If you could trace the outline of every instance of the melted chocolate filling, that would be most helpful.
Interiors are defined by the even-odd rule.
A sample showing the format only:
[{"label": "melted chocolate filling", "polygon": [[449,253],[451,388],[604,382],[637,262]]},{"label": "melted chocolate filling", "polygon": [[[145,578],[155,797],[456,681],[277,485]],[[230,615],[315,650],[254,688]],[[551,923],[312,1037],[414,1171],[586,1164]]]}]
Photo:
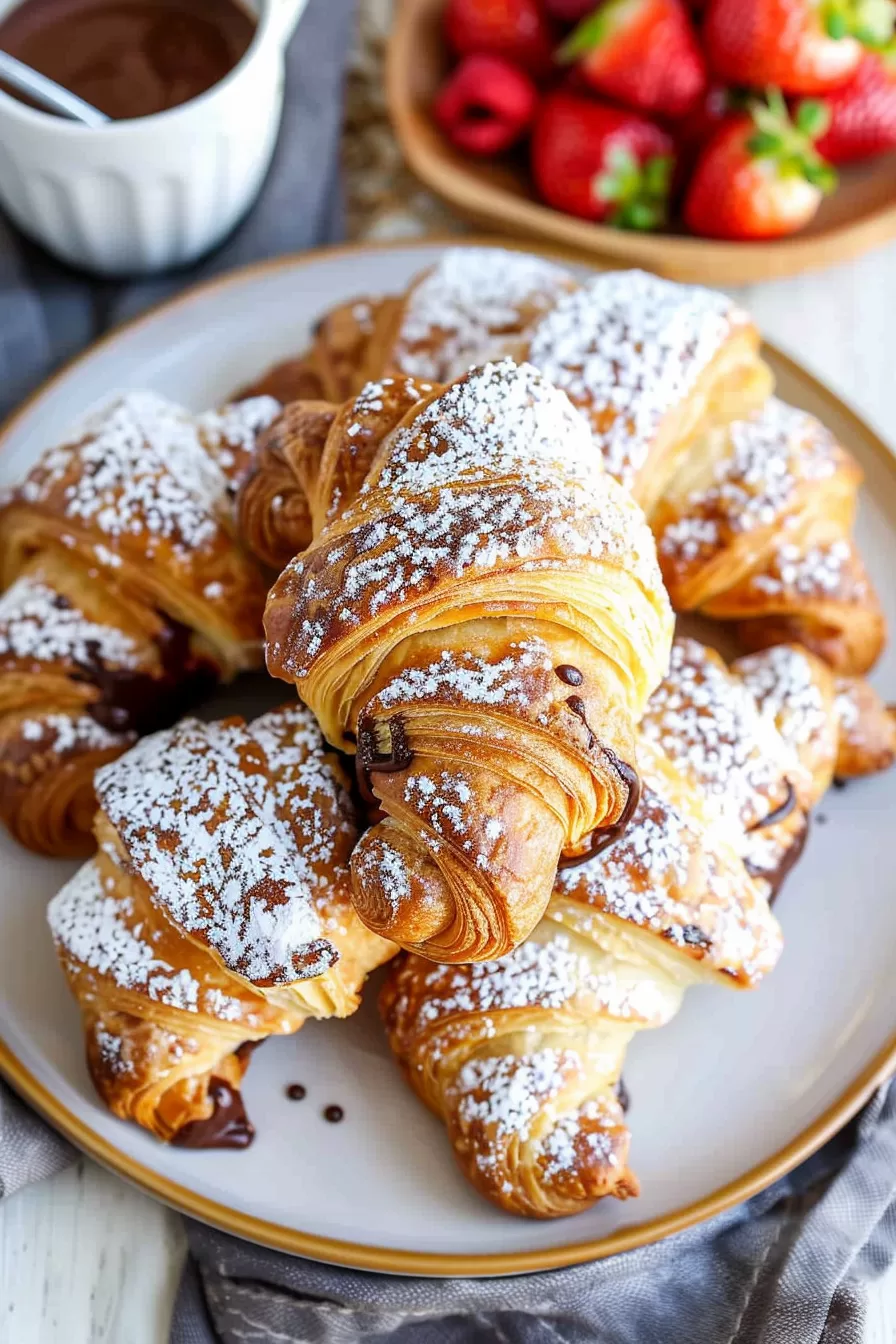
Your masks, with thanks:
[{"label": "melted chocolate filling", "polygon": [[399,772],[408,769],[413,759],[413,752],[408,745],[404,722],[401,715],[395,715],[388,723],[390,733],[391,749],[386,755],[377,751],[376,734],[372,724],[359,723],[355,766],[359,790],[364,801],[369,807],[379,811],[379,802],[372,790],[370,775],[374,773]]},{"label": "melted chocolate filling", "polygon": [[587,749],[590,750],[594,748],[596,738],[587,721],[585,704],[582,698],[576,694],[567,698],[566,703],[569,708],[582,722],[588,734]]},{"label": "melted chocolate filling", "polygon": [[173,1145],[191,1149],[208,1149],[212,1148],[241,1149],[248,1147],[255,1137],[255,1130],[247,1116],[241,1095],[226,1080],[213,1076],[209,1079],[208,1092],[214,1108],[210,1117],[189,1122],[176,1133],[171,1141]]},{"label": "melted chocolate filling", "polygon": [[785,779],[787,794],[783,803],[764,818],[748,828],[748,834],[759,830],[764,829],[786,819],[794,809],[797,799],[795,788],[789,779]]},{"label": "melted chocolate filling", "polygon": [[580,686],[584,681],[583,673],[575,666],[568,664],[562,664],[555,667],[555,672],[561,681],[570,686]]},{"label": "melted chocolate filling", "polygon": [[194,660],[191,648],[191,630],[182,623],[166,618],[157,639],[162,674],[156,675],[140,670],[107,667],[100,656],[99,646],[93,641],[88,642],[88,659],[79,665],[76,679],[96,685],[101,698],[87,709],[97,723],[111,731],[132,731],[144,735],[170,725],[217,685],[217,672],[210,663]]},{"label": "melted chocolate filling", "polygon": [[588,847],[582,852],[570,855],[561,855],[558,867],[564,868],[577,866],[594,858],[615,843],[625,832],[639,803],[641,794],[641,783],[639,775],[628,763],[620,760],[610,748],[604,747],[603,754],[628,788],[628,797],[622,813],[615,823],[607,827],[592,832]]}]

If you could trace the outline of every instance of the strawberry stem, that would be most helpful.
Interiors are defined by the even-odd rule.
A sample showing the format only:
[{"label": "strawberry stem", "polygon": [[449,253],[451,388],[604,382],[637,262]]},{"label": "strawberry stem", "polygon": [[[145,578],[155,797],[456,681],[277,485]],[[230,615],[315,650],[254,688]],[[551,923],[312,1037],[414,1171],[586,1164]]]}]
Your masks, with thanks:
[{"label": "strawberry stem", "polygon": [[893,38],[896,7],[892,0],[825,0],[821,7],[822,22],[827,35],[837,41],[851,36],[871,48],[884,47]]},{"label": "strawberry stem", "polygon": [[610,148],[606,157],[604,169],[594,180],[593,189],[596,198],[603,203],[615,203],[616,207],[609,216],[609,222],[617,227],[649,232],[666,224],[669,192],[674,164],[673,157],[657,155],[641,163],[626,146],[617,145]]},{"label": "strawberry stem", "polygon": [[823,100],[805,99],[798,104],[792,121],[783,95],[779,89],[771,88],[766,91],[766,102],[751,102],[749,110],[756,129],[747,139],[747,148],[754,157],[774,161],[779,177],[801,177],[827,194],[836,187],[837,177],[833,168],[818,154],[812,142],[825,132],[830,122],[830,108]]}]

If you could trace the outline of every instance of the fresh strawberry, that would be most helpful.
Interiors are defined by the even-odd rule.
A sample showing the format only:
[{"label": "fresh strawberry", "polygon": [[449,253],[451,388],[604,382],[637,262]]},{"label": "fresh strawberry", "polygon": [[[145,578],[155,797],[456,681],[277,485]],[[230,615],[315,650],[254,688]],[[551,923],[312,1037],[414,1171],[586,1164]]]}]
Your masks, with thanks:
[{"label": "fresh strawberry", "polygon": [[497,57],[475,53],[464,58],[448,78],[437,95],[433,109],[436,120],[450,140],[460,149],[476,155],[494,155],[510,147],[528,130],[534,118],[538,97],[534,83],[522,70]]},{"label": "fresh strawberry", "polygon": [[553,51],[556,35],[536,0],[448,0],[443,19],[446,38],[452,49],[460,55],[483,53],[498,56],[519,66],[535,77],[550,75],[553,68]]},{"label": "fresh strawberry", "polygon": [[595,6],[595,0],[543,0],[543,6],[549,15],[560,23],[568,26],[579,21],[592,12]]},{"label": "fresh strawberry", "polygon": [[739,109],[737,95],[721,83],[709,84],[703,94],[686,115],[677,122],[674,129],[676,142],[679,146],[690,151],[702,147],[727,116]]},{"label": "fresh strawberry", "polygon": [[881,46],[892,36],[894,7],[890,0],[709,0],[703,31],[704,45],[711,68],[718,77],[736,84],[779,87],[789,94],[820,95],[847,83],[855,74],[863,53],[862,43]]},{"label": "fresh strawberry", "polygon": [[728,239],[760,239],[786,236],[802,228],[815,215],[823,195],[837,184],[835,172],[818,154],[812,142],[827,128],[827,113],[824,103],[806,100],[798,106],[792,123],[780,91],[770,91],[767,104],[753,104],[749,114],[734,116],[717,130],[700,155],[685,199],[684,218],[689,229],[697,234]]},{"label": "fresh strawberry", "polygon": [[705,65],[690,18],[682,0],[606,0],[590,16],[583,20],[560,48],[557,59],[567,62],[577,61],[580,75],[594,90],[640,110],[673,118],[684,115],[698,100],[706,84]]},{"label": "fresh strawberry", "polygon": [[831,118],[829,128],[815,144],[819,152],[832,163],[844,163],[866,158],[896,147],[896,41],[879,52],[866,52],[854,79],[847,85],[829,95],[826,99]]},{"label": "fresh strawberry", "polygon": [[641,117],[606,104],[558,90],[545,98],[537,115],[531,143],[531,167],[540,198],[557,209],[595,221],[605,220],[621,228],[654,229],[665,223],[668,194],[674,161],[673,143],[668,133]]}]

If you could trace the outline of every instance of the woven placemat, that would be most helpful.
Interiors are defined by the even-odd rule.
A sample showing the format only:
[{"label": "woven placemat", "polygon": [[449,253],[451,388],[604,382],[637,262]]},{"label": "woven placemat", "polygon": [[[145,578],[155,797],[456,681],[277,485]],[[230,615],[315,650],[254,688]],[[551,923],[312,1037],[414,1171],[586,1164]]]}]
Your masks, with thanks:
[{"label": "woven placemat", "polygon": [[347,235],[355,240],[416,238],[424,234],[468,231],[468,226],[417,182],[404,163],[388,117],[384,84],[385,51],[392,20],[393,0],[360,0],[355,42],[348,64],[345,119],[342,146],[346,185]]}]

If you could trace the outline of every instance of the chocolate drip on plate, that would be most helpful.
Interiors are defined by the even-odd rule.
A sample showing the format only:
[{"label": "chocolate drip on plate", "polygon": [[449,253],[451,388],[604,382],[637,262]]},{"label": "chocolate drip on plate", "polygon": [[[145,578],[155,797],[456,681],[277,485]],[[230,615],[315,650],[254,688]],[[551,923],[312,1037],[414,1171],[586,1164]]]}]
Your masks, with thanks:
[{"label": "chocolate drip on plate", "polygon": [[241,1095],[231,1084],[220,1078],[213,1076],[209,1079],[208,1092],[214,1108],[210,1117],[189,1122],[175,1134],[171,1141],[174,1146],[192,1149],[242,1149],[248,1147],[255,1137],[255,1130],[247,1116]]}]

